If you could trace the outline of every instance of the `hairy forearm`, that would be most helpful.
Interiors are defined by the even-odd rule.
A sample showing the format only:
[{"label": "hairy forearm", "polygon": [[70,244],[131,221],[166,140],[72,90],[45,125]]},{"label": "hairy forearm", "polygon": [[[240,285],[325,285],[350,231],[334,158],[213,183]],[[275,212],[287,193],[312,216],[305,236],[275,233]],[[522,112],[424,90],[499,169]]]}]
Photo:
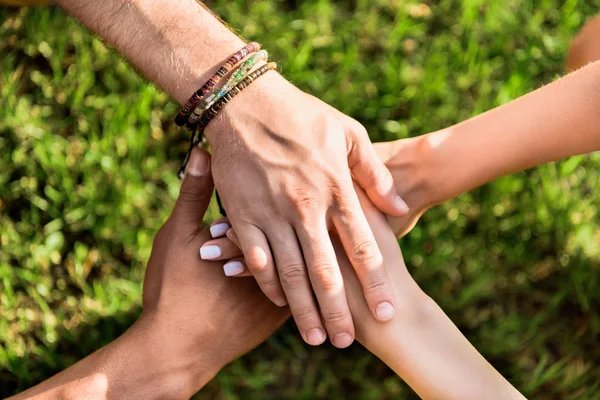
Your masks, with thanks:
[{"label": "hairy forearm", "polygon": [[170,334],[160,334],[148,323],[138,322],[119,338],[62,372],[32,388],[10,399],[12,400],[31,399],[96,399],[100,400],[111,399],[188,399],[213,377],[218,371],[222,363],[209,356],[199,357],[200,348],[182,350],[177,348],[178,343],[172,343]]},{"label": "hairy forearm", "polygon": [[58,0],[57,2],[68,12],[85,25],[102,37],[128,59],[141,73],[168,93],[181,104],[211,76],[226,59],[243,46],[243,41],[226,27],[226,26],[197,0]]},{"label": "hairy forearm", "polygon": [[420,138],[432,181],[429,186],[443,192],[443,201],[502,176],[549,162],[576,155],[600,150],[600,62],[596,62],[580,70],[514,101],[454,126]]}]

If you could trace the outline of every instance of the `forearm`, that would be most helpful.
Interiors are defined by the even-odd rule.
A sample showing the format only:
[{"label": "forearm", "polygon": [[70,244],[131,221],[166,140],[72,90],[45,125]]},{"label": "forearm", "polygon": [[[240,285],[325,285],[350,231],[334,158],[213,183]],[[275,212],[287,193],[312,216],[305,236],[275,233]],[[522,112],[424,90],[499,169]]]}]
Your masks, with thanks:
[{"label": "forearm", "polygon": [[375,331],[364,344],[370,350],[411,386],[423,399],[523,399],[522,395],[488,363],[468,341],[434,301],[424,295],[419,298],[415,297],[408,303],[412,310],[405,312],[388,326],[382,326]]},{"label": "forearm", "polygon": [[429,168],[431,180],[429,186],[444,193],[441,200],[448,199],[502,176],[530,168],[548,162],[600,149],[600,61],[580,70],[514,101],[454,126],[422,137],[422,149]]},{"label": "forearm", "polygon": [[145,324],[137,323],[119,338],[72,366],[44,382],[12,398],[16,400],[25,399],[146,399],[188,399],[213,377],[218,371],[220,363],[208,357],[199,363],[196,356],[193,362],[187,361],[191,353],[175,356],[182,353],[173,347],[168,336],[159,335]]},{"label": "forearm", "polygon": [[208,10],[195,0],[56,0],[65,10],[102,37],[128,59],[145,76],[167,92],[180,103],[185,102],[219,67],[228,58],[243,46],[243,41],[232,32]]},{"label": "forearm", "polygon": [[396,317],[388,323],[379,323],[369,316],[364,300],[358,295],[360,287],[340,245],[336,241],[336,251],[343,275],[349,302],[357,330],[357,339],[391,368],[421,396],[427,399],[514,399],[522,397],[477,351],[461,333],[435,302],[425,295],[410,275],[405,265],[396,239],[385,217],[375,209],[364,196],[360,195],[362,207],[382,253],[389,277],[393,283],[397,307]]}]

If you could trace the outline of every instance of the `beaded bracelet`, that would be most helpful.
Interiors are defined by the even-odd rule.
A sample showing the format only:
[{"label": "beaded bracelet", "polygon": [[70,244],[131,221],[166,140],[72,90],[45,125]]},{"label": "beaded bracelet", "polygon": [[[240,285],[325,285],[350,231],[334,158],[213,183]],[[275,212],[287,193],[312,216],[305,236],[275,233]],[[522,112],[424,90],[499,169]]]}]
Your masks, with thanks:
[{"label": "beaded bracelet", "polygon": [[268,52],[265,50],[260,50],[247,59],[232,75],[220,89],[204,99],[193,111],[188,120],[188,124],[194,124],[201,118],[203,113],[207,110],[219,100],[227,93],[233,89],[238,83],[244,79],[249,72],[256,64],[264,59],[268,60]]},{"label": "beaded bracelet", "polygon": [[[203,142],[203,133],[204,129],[217,114],[236,96],[253,82],[268,71],[273,70],[277,68],[277,64],[273,62],[269,62],[251,73],[222,97],[205,112],[203,114],[200,120],[197,124],[194,124],[194,129],[192,133],[192,137],[188,151],[178,173],[179,178],[182,179],[193,148]],[[196,126],[199,128],[198,137],[196,137]],[[221,210],[223,215],[224,210]]]},{"label": "beaded bracelet", "polygon": [[277,65],[273,62],[269,62],[268,64],[262,66],[253,72],[240,82],[232,89],[228,92],[217,102],[208,109],[202,116],[198,124],[198,128],[200,132],[198,140],[201,141],[203,130],[218,113],[220,111],[236,96],[253,82],[265,73],[270,70],[276,69]]},{"label": "beaded bracelet", "polygon": [[261,45],[255,42],[251,42],[245,46],[236,53],[230,57],[208,81],[190,97],[180,110],[175,119],[175,123],[180,126],[183,126],[186,122],[192,109],[199,103],[230,70],[249,54],[260,50]]}]

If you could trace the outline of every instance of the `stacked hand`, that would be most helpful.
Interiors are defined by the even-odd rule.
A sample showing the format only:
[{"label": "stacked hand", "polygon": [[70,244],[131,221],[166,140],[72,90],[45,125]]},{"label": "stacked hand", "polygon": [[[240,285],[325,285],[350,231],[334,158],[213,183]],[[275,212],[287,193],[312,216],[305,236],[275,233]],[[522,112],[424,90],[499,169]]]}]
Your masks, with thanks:
[{"label": "stacked hand", "polygon": [[[373,315],[380,321],[390,320],[394,315],[396,304],[388,275],[379,249],[362,210],[353,186],[353,179],[364,189],[372,202],[383,212],[398,217],[408,213],[408,207],[397,193],[390,172],[378,158],[362,125],[314,97],[299,90],[276,73],[269,73],[236,97],[208,127],[206,133],[213,150],[213,172],[216,185],[250,270],[266,296],[279,306],[288,304],[303,338],[310,344],[317,345],[325,341],[325,330],[335,346],[346,348],[354,339],[354,330],[342,279],[329,232],[335,229],[361,283],[366,301]],[[206,260],[216,256],[207,249],[203,255]]]}]

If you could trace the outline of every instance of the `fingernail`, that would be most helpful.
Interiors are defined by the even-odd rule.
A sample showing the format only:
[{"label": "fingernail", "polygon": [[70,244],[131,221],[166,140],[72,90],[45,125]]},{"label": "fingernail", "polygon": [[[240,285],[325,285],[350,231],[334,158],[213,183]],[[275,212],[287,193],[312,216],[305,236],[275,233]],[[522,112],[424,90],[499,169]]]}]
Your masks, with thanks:
[{"label": "fingernail", "polygon": [[310,330],[307,334],[307,339],[308,343],[315,346],[320,344],[324,342],[325,338],[325,334],[324,334],[323,330],[322,330],[318,328],[315,328]]},{"label": "fingernail", "polygon": [[200,248],[200,253],[201,259],[205,260],[209,260],[218,258],[222,255],[221,250],[219,246],[213,245],[207,245],[209,246],[204,246]]},{"label": "fingernail", "polygon": [[234,276],[239,274],[243,272],[244,271],[244,267],[242,263],[238,261],[232,261],[227,263],[223,265],[224,272],[226,276]]},{"label": "fingernail", "polygon": [[376,306],[376,314],[379,320],[382,321],[387,321],[394,317],[395,311],[394,306],[390,303],[385,301],[380,303]]},{"label": "fingernail", "polygon": [[339,348],[345,348],[349,346],[353,342],[353,338],[352,337],[349,333],[343,332],[341,333],[335,334],[333,338],[334,345]]},{"label": "fingernail", "polygon": [[396,196],[395,201],[396,206],[400,211],[407,212],[409,211],[409,208],[405,201],[399,196]]},{"label": "fingernail", "polygon": [[208,172],[210,164],[210,158],[206,154],[199,150],[194,150],[190,158],[187,168],[187,173],[193,176],[198,176],[196,177],[204,176]]},{"label": "fingernail", "polygon": [[280,306],[278,307],[283,307],[287,305],[288,304],[286,298],[280,297],[276,297],[273,301],[275,305]]},{"label": "fingernail", "polygon": [[227,223],[220,223],[213,225],[210,227],[210,231],[212,238],[217,238],[221,237],[226,234],[226,232],[230,229],[230,225]]}]

